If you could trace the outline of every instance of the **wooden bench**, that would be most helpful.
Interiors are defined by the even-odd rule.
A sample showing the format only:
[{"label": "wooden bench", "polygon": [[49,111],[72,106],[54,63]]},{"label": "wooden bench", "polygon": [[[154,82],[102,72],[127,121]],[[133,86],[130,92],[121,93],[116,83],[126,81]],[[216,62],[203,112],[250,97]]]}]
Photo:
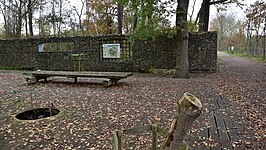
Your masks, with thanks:
[{"label": "wooden bench", "polygon": [[121,79],[127,78],[127,77],[132,75],[132,73],[130,72],[99,72],[81,71],[83,72],[71,71],[35,71],[31,72],[26,72],[22,74],[30,76],[25,80],[29,80],[29,78],[32,78],[33,82],[39,82],[39,80],[43,80],[47,81],[47,78],[55,76],[61,76],[70,78],[74,78],[75,82],[76,84],[77,82],[77,78],[80,77],[100,78],[103,78],[108,79],[103,81],[105,85],[109,86],[115,84],[117,84],[117,81]]}]

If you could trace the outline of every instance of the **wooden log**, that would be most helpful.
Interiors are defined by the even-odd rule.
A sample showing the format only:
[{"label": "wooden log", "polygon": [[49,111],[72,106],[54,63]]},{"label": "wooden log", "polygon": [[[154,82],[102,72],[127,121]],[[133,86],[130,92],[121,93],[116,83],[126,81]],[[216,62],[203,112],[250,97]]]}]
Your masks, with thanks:
[{"label": "wooden log", "polygon": [[134,134],[146,132],[151,130],[152,128],[152,126],[150,125],[145,125],[141,126],[128,129],[124,129],[123,132],[123,134]]},{"label": "wooden log", "polygon": [[167,150],[178,150],[182,149],[183,145],[182,144],[185,136],[187,132],[191,127],[193,123],[200,114],[201,113],[202,105],[199,99],[193,95],[189,93],[184,93],[183,97],[177,102],[177,113],[173,120],[169,131],[166,137],[164,144],[164,149]]},{"label": "wooden log", "polygon": [[152,126],[152,150],[157,150],[157,125],[156,124],[152,124],[151,128]]}]

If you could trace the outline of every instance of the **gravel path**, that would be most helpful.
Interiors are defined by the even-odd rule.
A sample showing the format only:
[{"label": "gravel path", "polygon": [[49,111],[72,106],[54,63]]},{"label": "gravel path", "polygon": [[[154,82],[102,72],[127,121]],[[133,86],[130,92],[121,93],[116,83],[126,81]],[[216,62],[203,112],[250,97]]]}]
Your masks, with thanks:
[{"label": "gravel path", "polygon": [[[98,80],[84,78],[79,80],[77,85],[71,79],[61,78],[53,78],[53,82],[43,83],[32,86],[26,86],[21,71],[0,71],[0,76],[1,80],[0,85],[0,121],[0,145],[1,149],[85,149],[93,150],[98,149],[113,149],[113,132],[117,129],[129,128],[140,125],[155,123],[167,130],[172,118],[176,111],[176,101],[181,97],[184,92],[189,92],[197,96],[202,102],[204,106],[203,113],[194,124],[193,128],[188,135],[186,142],[195,149],[210,149],[218,145],[222,145],[223,141],[215,141],[208,136],[205,132],[212,128],[210,120],[217,111],[223,115],[230,117],[240,129],[241,133],[236,133],[241,136],[237,141],[231,140],[228,147],[221,147],[224,149],[265,149],[265,100],[266,96],[265,77],[266,69],[265,65],[251,61],[219,53],[222,63],[217,73],[202,73],[192,74],[190,79],[179,79],[158,75],[134,73],[134,75],[126,79],[119,81],[118,85],[106,88]],[[55,106],[61,110],[63,115],[55,120],[45,119],[33,122],[25,122],[16,120],[13,116],[18,113],[36,107],[47,107],[49,102],[53,102]],[[148,133],[134,136],[126,136],[123,141],[125,149],[150,149],[151,145],[151,139]],[[215,103],[220,100],[228,101],[225,108],[217,108]]]}]

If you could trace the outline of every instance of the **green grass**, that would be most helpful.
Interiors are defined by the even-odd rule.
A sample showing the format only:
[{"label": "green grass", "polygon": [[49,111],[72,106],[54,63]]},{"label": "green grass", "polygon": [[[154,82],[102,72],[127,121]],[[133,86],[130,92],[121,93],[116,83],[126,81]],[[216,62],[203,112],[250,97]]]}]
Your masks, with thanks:
[{"label": "green grass", "polygon": [[251,55],[247,55],[246,53],[240,52],[233,52],[226,50],[222,51],[233,56],[239,57],[246,58],[256,61],[266,63],[266,58],[264,61],[262,57],[263,56]]}]

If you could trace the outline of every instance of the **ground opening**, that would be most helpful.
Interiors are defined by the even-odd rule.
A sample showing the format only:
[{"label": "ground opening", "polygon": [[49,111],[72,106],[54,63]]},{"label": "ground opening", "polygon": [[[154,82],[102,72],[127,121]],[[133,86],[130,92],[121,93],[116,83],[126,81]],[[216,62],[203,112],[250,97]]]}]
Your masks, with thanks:
[{"label": "ground opening", "polygon": [[20,120],[35,120],[43,118],[45,118],[57,115],[60,111],[60,110],[53,108],[39,108],[31,110],[30,110],[17,114],[15,117]]}]

